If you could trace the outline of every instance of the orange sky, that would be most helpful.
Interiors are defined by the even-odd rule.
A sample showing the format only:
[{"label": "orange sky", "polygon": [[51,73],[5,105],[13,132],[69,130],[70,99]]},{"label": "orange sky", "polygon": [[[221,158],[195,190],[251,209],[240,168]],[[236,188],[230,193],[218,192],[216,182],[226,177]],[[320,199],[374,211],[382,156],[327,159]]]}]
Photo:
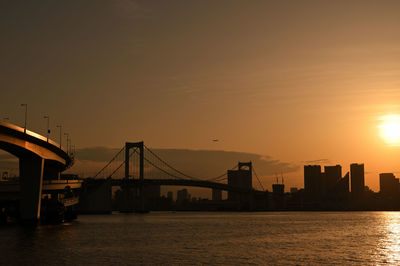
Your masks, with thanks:
[{"label": "orange sky", "polygon": [[[346,172],[351,162],[366,163],[366,184],[378,190],[378,172],[399,172],[398,160],[400,148],[388,146],[380,139],[378,129],[379,117],[388,114],[399,114],[400,86],[400,1],[127,1],[99,1],[71,1],[63,2],[45,1],[20,4],[10,1],[0,2],[0,83],[2,87],[0,115],[10,118],[10,122],[22,125],[24,113],[20,103],[29,103],[28,127],[44,134],[46,125],[43,115],[48,114],[51,118],[52,138],[59,141],[55,125],[62,124],[78,148],[99,146],[120,147],[126,141],[143,140],[152,147],[224,150],[257,153],[301,166],[310,160],[327,159],[327,164],[342,164]],[[303,172],[290,173],[289,185],[303,186]],[[211,142],[213,138],[221,139],[218,143]]]}]

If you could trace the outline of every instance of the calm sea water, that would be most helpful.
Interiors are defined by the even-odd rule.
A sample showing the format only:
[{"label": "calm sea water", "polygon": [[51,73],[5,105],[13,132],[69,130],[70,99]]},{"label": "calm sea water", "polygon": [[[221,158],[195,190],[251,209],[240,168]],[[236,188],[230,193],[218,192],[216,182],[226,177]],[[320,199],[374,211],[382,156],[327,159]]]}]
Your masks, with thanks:
[{"label": "calm sea water", "polygon": [[314,212],[230,213],[186,213],[155,212],[144,215],[116,213],[112,215],[79,216],[78,220],[68,224],[52,226],[40,226],[36,228],[26,228],[15,225],[0,227],[0,264],[22,264],[31,265],[66,264],[70,265],[103,264],[236,264],[282,265],[339,264],[400,264],[400,212]]}]

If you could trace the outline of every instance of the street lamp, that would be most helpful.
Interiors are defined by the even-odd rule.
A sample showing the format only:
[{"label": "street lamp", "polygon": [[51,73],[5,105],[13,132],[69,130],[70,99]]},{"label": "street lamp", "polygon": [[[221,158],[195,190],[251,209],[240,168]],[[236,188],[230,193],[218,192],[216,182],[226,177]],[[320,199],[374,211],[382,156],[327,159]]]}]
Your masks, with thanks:
[{"label": "street lamp", "polygon": [[49,117],[50,116],[46,115],[45,114],[44,119],[47,119],[47,143],[49,140],[49,136],[50,132],[49,125]]},{"label": "street lamp", "polygon": [[72,141],[71,137],[69,137],[69,155],[71,156],[73,152],[73,148]]},{"label": "street lamp", "polygon": [[62,126],[60,125],[56,125],[56,127],[60,129],[60,150],[62,146]]},{"label": "street lamp", "polygon": [[69,151],[69,133],[64,133],[65,136],[67,136],[67,155]]},{"label": "street lamp", "polygon": [[71,151],[72,155],[75,155],[75,145],[71,145]]},{"label": "street lamp", "polygon": [[26,133],[27,121],[27,104],[21,104],[21,107],[25,107],[25,118],[24,129],[24,133]]}]

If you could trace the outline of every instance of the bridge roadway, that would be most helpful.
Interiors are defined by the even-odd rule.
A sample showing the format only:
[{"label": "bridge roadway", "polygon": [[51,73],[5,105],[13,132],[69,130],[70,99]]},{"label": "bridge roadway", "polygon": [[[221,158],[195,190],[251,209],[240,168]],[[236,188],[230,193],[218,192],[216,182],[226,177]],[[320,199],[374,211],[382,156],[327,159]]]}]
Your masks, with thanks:
[{"label": "bridge roadway", "polygon": [[30,157],[35,156],[45,159],[47,164],[52,164],[53,168],[57,168],[57,170],[65,170],[72,162],[71,158],[64,149],[61,148],[59,144],[47,138],[29,130],[24,133],[24,128],[8,123],[0,121],[0,149],[4,150],[19,158],[30,156]]},{"label": "bridge roadway", "polygon": [[43,183],[43,179],[52,179],[57,178],[60,172],[72,165],[73,160],[62,147],[58,144],[41,135],[12,124],[4,122],[0,122],[0,148],[19,158],[20,186],[21,199],[20,202],[20,215],[23,220],[37,220],[40,216],[41,198]]},{"label": "bridge roadway", "polygon": [[[237,187],[232,186],[227,184],[209,181],[197,180],[173,179],[143,179],[143,185],[155,185],[178,186],[184,186],[199,187],[217,189],[235,192],[242,193],[261,192],[254,189],[248,189]],[[126,185],[131,186],[140,186],[142,182],[138,179],[111,179],[111,186],[122,186]]]}]

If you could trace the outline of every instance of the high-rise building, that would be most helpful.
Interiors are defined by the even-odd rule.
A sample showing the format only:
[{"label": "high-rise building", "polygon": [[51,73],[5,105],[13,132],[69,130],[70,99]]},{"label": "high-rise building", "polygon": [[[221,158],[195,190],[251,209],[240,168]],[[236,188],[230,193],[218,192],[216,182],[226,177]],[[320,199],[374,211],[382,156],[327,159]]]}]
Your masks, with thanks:
[{"label": "high-rise building", "polygon": [[272,196],[273,202],[272,200],[273,208],[278,209],[278,210],[283,208],[284,206],[285,195],[284,194],[284,184],[280,184],[276,183],[277,184],[273,184],[272,187],[273,191]]},{"label": "high-rise building", "polygon": [[321,166],[319,165],[305,165],[304,168],[304,189],[307,195],[313,198],[318,198],[321,194],[322,179]]},{"label": "high-rise building", "polygon": [[143,189],[144,197],[147,199],[145,200],[152,199],[156,199],[160,198],[161,192],[160,185],[150,185],[148,186],[144,186]]},{"label": "high-rise building", "polygon": [[177,204],[181,204],[185,202],[188,202],[189,198],[189,194],[187,189],[181,189],[183,190],[178,190],[177,193],[177,201],[176,199]]},{"label": "high-rise building", "polygon": [[389,196],[393,196],[398,194],[400,190],[399,178],[395,178],[395,177],[393,173],[382,173],[378,176],[380,176],[380,192],[382,195]]},{"label": "high-rise building", "polygon": [[351,185],[351,194],[354,199],[358,199],[362,197],[364,193],[365,182],[364,181],[364,164],[357,164],[355,163],[350,165]]},{"label": "high-rise building", "polygon": [[167,199],[171,201],[173,200],[173,192],[172,191],[168,191],[167,194]]},{"label": "high-rise building", "polygon": [[325,176],[325,189],[327,193],[333,192],[331,191],[334,190],[337,183],[341,180],[342,176],[342,167],[339,165],[335,165],[337,166],[325,166],[324,168]]},{"label": "high-rise building", "polygon": [[349,182],[350,176],[348,171],[344,177],[339,179],[333,189],[333,195],[327,195],[334,198],[344,200],[342,199],[347,199],[349,194]]},{"label": "high-rise building", "polygon": [[284,184],[274,184],[272,185],[273,191],[273,195],[280,195],[278,196],[284,195]]}]

